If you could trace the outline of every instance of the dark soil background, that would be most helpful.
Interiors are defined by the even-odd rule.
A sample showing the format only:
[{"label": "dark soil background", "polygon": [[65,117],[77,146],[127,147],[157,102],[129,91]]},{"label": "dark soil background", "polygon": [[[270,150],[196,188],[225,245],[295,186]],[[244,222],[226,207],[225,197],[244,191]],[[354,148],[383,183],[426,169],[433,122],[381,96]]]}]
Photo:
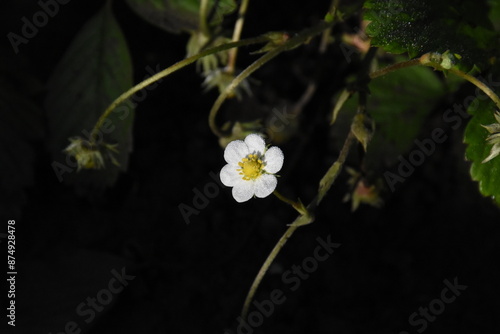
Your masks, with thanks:
[{"label": "dark soil background", "polygon": [[[187,225],[178,208],[179,204],[193,205],[194,189],[202,191],[225,164],[218,141],[208,128],[207,115],[217,93],[202,93],[201,79],[192,66],[165,79],[137,108],[134,130],[134,148],[128,170],[107,193],[89,199],[76,196],[73,189],[58,182],[43,142],[36,143],[35,179],[20,198],[1,197],[13,203],[13,212],[2,212],[1,233],[6,233],[6,219],[16,219],[16,328],[6,326],[2,333],[191,333],[213,333],[236,332],[237,318],[251,283],[272,248],[296,216],[293,210],[273,197],[237,204],[228,188],[220,188],[217,194]],[[273,289],[280,289],[286,298],[259,327],[239,333],[418,333],[500,333],[499,245],[500,237],[500,209],[478,193],[478,186],[468,175],[469,163],[464,162],[463,127],[455,131],[447,128],[448,139],[393,193],[388,195],[383,209],[362,206],[352,214],[349,203],[343,203],[348,174],[344,171],[318,210],[313,224],[300,228],[284,247],[256,294],[256,301],[268,300]],[[320,178],[336,158],[343,139],[332,134],[328,121],[332,98],[350,74],[356,73],[360,62],[346,63],[338,44],[333,44],[324,55],[317,54],[318,39],[305,46],[282,55],[256,72],[252,98],[227,103],[223,112],[229,114],[234,110],[269,112],[273,108],[292,107],[302,94],[308,81],[315,80],[319,87],[309,104],[304,108],[298,131],[281,146],[286,159],[277,188],[285,195],[308,202],[313,198]],[[74,0],[63,6],[58,14],[15,56],[4,36],[1,55],[12,71],[32,73],[42,87],[35,99],[44,101],[43,85],[79,28],[100,8],[103,2]],[[143,21],[120,1],[114,1],[114,9],[129,44],[135,70],[135,83],[144,78],[146,66],[164,68],[183,58],[188,35],[171,35]],[[275,30],[299,31],[316,23],[324,16],[330,1],[293,1],[251,2],[243,35],[248,37]],[[282,278],[282,274],[313,254],[320,237],[342,245],[294,290]],[[410,325],[408,317],[441,296],[446,281],[455,280],[467,288],[426,327]],[[20,18],[40,10],[35,1],[1,1],[0,8],[1,35],[20,30]],[[91,318],[77,312],[79,305],[104,294],[114,273],[124,270],[134,278]],[[425,138],[441,119],[440,112],[474,92],[468,84],[453,95],[443,98],[442,106],[432,113],[421,132]],[[243,49],[238,62],[242,66],[256,59]],[[347,163],[356,167],[360,153],[354,148]],[[6,239],[1,239],[2,258],[6,258]],[[235,20],[233,15],[226,24],[229,30]],[[2,313],[2,327],[9,320]]]}]

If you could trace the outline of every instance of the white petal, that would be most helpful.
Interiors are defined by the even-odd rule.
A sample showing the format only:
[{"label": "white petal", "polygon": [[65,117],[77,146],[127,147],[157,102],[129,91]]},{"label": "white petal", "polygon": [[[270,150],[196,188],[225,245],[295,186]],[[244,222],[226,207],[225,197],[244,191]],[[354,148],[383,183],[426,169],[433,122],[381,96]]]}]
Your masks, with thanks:
[{"label": "white petal", "polygon": [[255,153],[263,154],[265,149],[265,142],[263,138],[259,135],[255,134],[250,134],[245,138],[245,142],[248,147],[248,150],[250,154]]},{"label": "white petal", "polygon": [[224,158],[226,162],[230,164],[237,165],[241,160],[243,158],[249,154],[249,153],[247,145],[246,143],[240,140],[230,142],[227,146],[224,152]]},{"label": "white petal", "polygon": [[221,181],[225,186],[232,187],[240,180],[242,180],[242,175],[239,175],[239,171],[237,171],[237,166],[231,164],[227,164],[221,169],[220,176]]},{"label": "white petal", "polygon": [[272,174],[277,173],[282,168],[284,159],[284,155],[281,149],[275,146],[273,146],[267,150],[264,157],[265,167],[265,171]]},{"label": "white petal", "polygon": [[275,189],[277,185],[277,179],[274,175],[264,174],[256,180],[255,181],[255,195],[260,198],[263,198],[269,196]]},{"label": "white petal", "polygon": [[232,191],[233,196],[237,202],[241,203],[247,201],[253,197],[255,192],[254,189],[254,182],[250,181],[241,180],[241,182],[236,183],[233,188]]}]

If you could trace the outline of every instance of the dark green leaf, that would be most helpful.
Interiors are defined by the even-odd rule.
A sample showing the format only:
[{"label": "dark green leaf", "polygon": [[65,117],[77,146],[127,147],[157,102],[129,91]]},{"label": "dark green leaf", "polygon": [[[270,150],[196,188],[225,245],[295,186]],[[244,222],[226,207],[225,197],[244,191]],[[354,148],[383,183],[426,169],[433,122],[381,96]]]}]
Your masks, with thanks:
[{"label": "dark green leaf", "polygon": [[128,156],[132,147],[131,129],[134,115],[134,110],[130,103],[122,104],[110,115],[107,126],[103,127],[101,134],[104,142],[118,145],[119,154],[115,155],[122,168],[119,168],[106,160],[106,168],[99,170],[83,170],[77,173],[76,164],[61,152],[69,143],[68,137],[78,136],[87,139],[89,134],[98,118],[115,98],[132,86],[132,65],[125,39],[108,3],[102,10],[89,20],[77,35],[55,69],[48,83],[48,95],[45,103],[48,115],[49,133],[50,140],[48,145],[54,160],[52,165],[58,178],[70,183],[77,182],[79,190],[94,188],[102,189],[114,183],[119,175],[120,169],[126,170],[128,163]]},{"label": "dark green leaf", "polygon": [[[369,85],[370,93],[367,103],[367,110],[375,122],[375,132],[371,141],[367,147],[367,152],[365,157],[367,167],[372,170],[379,170],[397,162],[397,157],[404,154],[412,146],[415,139],[418,135],[423,122],[445,91],[445,87],[430,68],[423,67],[409,67],[386,75],[371,81]],[[358,100],[356,95],[345,103],[344,108],[352,112],[347,116],[351,118],[357,107]],[[345,114],[341,111],[340,115]]]},{"label": "dark green leaf", "polygon": [[[192,31],[198,29],[199,21],[199,16],[200,0],[127,0],[127,2],[134,11],[144,19],[152,24],[169,32],[178,33],[182,31]],[[214,25],[218,25],[222,22],[223,16],[228,14],[234,11],[236,7],[234,0],[209,0],[209,6],[210,10],[215,4],[217,7],[210,23]]]},{"label": "dark green leaf", "polygon": [[441,97],[444,92],[444,86],[431,69],[423,67],[410,67],[373,80],[369,86],[371,93],[368,103],[368,109],[376,124],[376,130],[371,144],[368,148],[366,158],[368,163],[379,163],[382,159],[386,162],[395,162],[400,154],[404,154],[413,144],[413,142],[418,135],[425,119]]},{"label": "dark green leaf", "polygon": [[485,163],[481,163],[490,153],[492,146],[486,142],[489,132],[481,125],[490,125],[496,122],[494,115],[496,109],[494,103],[487,99],[480,100],[476,98],[467,110],[472,116],[466,128],[464,140],[468,145],[466,152],[466,158],[472,162],[470,172],[472,179],[479,182],[479,190],[485,196],[492,197],[500,206],[500,155]]},{"label": "dark green leaf", "polygon": [[500,1],[496,0],[489,0],[488,2],[491,8],[489,14],[489,18],[493,25],[496,31],[500,31]]},{"label": "dark green leaf", "polygon": [[364,18],[372,22],[367,26],[367,32],[372,38],[372,45],[383,47],[387,52],[398,53],[408,52],[411,58],[429,52],[436,52],[443,53],[448,50],[453,54],[460,55],[462,68],[471,68],[474,64],[481,68],[488,62],[488,58],[494,53],[495,42],[497,35],[492,29],[492,25],[488,18],[489,7],[485,1],[472,2],[463,0],[459,1],[410,0],[368,0],[365,4],[366,12]]}]

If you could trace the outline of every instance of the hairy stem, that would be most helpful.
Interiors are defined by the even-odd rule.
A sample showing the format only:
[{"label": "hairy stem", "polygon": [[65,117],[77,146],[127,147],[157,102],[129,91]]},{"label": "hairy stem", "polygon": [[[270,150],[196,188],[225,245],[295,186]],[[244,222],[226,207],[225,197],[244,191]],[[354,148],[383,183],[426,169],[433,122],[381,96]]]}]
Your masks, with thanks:
[{"label": "hairy stem", "polygon": [[250,288],[244,303],[242,311],[242,318],[246,319],[252,301],[256,291],[266,273],[276,257],[279,253],[287,241],[293,234],[298,227],[310,224],[315,218],[308,212],[312,212],[318,205],[339,174],[344,164],[351,147],[354,142],[354,135],[350,132],[349,132],[338,158],[322,179],[320,183],[320,189],[318,194],[307,207],[308,213],[299,216],[288,228],[270,253],[260,269]]},{"label": "hairy stem", "polygon": [[[312,223],[314,219],[313,213],[322,200],[337,178],[345,163],[351,148],[355,142],[355,136],[352,131],[349,131],[342,148],[337,159],[325,174],[319,184],[318,193],[305,209],[298,212],[303,212],[288,228],[273,249],[261,267],[249,290],[242,309],[242,318],[247,319],[249,308],[255,294],[263,278],[276,257],[284,246],[287,241],[299,227]],[[368,71],[369,65],[375,55],[376,50],[373,50],[365,56],[364,63],[364,73]],[[366,74],[358,73],[360,80],[366,76]],[[364,105],[363,97],[359,104]]]},{"label": "hairy stem", "polygon": [[210,36],[210,32],[207,21],[208,13],[208,8],[209,0],[201,0],[200,6],[199,19],[199,27],[201,32],[206,36]]},{"label": "hairy stem", "polygon": [[381,69],[374,72],[370,73],[370,78],[373,79],[401,69],[417,65],[421,65],[420,57],[403,62],[394,64]]},{"label": "hairy stem", "polygon": [[426,53],[420,57],[407,61],[391,65],[370,74],[370,78],[373,79],[397,70],[416,65],[421,65],[428,66],[441,71],[448,71],[468,81],[473,84],[484,92],[496,105],[500,110],[500,99],[496,93],[489,87],[478,79],[452,66],[446,66],[441,63],[442,59],[440,54],[432,53]]},{"label": "hairy stem", "polygon": [[298,204],[295,201],[291,200],[284,196],[282,194],[275,190],[273,193],[276,197],[287,204],[291,205],[292,206],[294,207]]},{"label": "hairy stem", "polygon": [[225,100],[240,83],[258,69],[282,52],[288,50],[292,49],[307,41],[311,38],[332,26],[334,22],[326,22],[322,21],[321,23],[311,28],[305,30],[284,42],[283,44],[273,49],[264,55],[249,66],[236,77],[233,80],[219,96],[212,107],[209,114],[209,124],[210,128],[215,135],[219,137],[224,137],[224,134],[219,129],[216,123],[216,117],[219,110]]},{"label": "hairy stem", "polygon": [[275,246],[265,261],[254,280],[247,295],[242,311],[242,319],[246,320],[250,306],[252,300],[259,285],[270,266],[276,257],[287,241],[292,235],[295,231],[300,225],[294,225],[292,224],[286,231]]},{"label": "hairy stem", "polygon": [[268,39],[264,36],[252,38],[220,45],[212,48],[207,49],[197,54],[178,62],[158,73],[144,80],[123,93],[111,103],[101,116],[100,116],[93,129],[90,137],[91,141],[95,141],[99,133],[101,127],[108,116],[114,111],[116,107],[130,98],[134,94],[144,88],[180,69],[192,63],[205,56],[229,49],[248,45],[266,42]]},{"label": "hairy stem", "polygon": [[449,71],[458,76],[470,82],[480,89],[496,104],[497,108],[499,108],[500,110],[500,99],[496,93],[489,87],[485,84],[476,78],[455,68],[451,68]]},{"label": "hairy stem", "polygon": [[432,67],[437,70],[446,71],[450,72],[468,81],[473,84],[480,89],[495,103],[498,108],[500,108],[500,99],[496,93],[488,86],[478,79],[462,71],[457,68],[452,66],[452,60],[446,57],[446,53],[442,54],[436,53],[426,53],[419,58],[420,63],[423,65]]},{"label": "hairy stem", "polygon": [[209,113],[209,126],[211,130],[216,136],[220,137],[224,137],[224,135],[219,129],[216,123],[216,117],[219,110],[223,103],[227,98],[240,83],[258,69],[270,60],[278,55],[281,51],[274,49],[255,61],[237,76],[233,80],[226,88],[218,97],[214,103]]},{"label": "hairy stem", "polygon": [[[243,0],[240,6],[238,14],[238,18],[235,25],[233,32],[232,41],[235,42],[239,40],[240,38],[244,23],[245,17],[249,2],[249,0]],[[233,74],[234,72],[238,49],[233,49],[229,51],[229,56],[228,63],[226,67],[227,73]]]},{"label": "hairy stem", "polygon": [[[319,51],[321,54],[325,54],[328,45],[330,36],[331,34],[332,29],[331,27],[323,31],[320,44]],[[332,0],[330,6],[329,10],[329,14],[334,18],[335,18],[339,4],[340,0]]]},{"label": "hairy stem", "polygon": [[317,196],[313,202],[315,207],[318,206],[328,191],[331,187],[338,176],[345,162],[351,147],[354,142],[355,137],[351,130],[348,134],[338,158],[332,165],[324,176],[320,182],[319,191]]}]

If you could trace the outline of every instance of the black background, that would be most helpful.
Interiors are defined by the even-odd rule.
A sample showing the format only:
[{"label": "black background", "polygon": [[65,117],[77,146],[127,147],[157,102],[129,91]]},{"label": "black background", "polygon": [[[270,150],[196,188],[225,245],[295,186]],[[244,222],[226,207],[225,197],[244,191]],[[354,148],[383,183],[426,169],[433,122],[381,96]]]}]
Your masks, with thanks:
[{"label": "black background", "polygon": [[[16,219],[17,268],[15,333],[60,333],[69,321],[75,321],[83,333],[223,333],[227,328],[233,330],[250,284],[270,251],[297,214],[274,197],[237,204],[226,187],[186,224],[177,206],[182,203],[192,206],[194,188],[202,190],[224,165],[223,152],[207,124],[208,111],[217,96],[216,92],[202,93],[201,79],[192,66],[165,79],[137,108],[134,130],[134,147],[128,172],[122,175],[116,185],[101,196],[86,198],[76,196],[73,189],[58,182],[50,165],[51,159],[42,141],[37,143],[34,184],[26,189],[24,199],[12,199],[23,211],[3,214]],[[450,139],[437,147],[436,152],[388,197],[382,209],[363,206],[352,214],[349,203],[342,203],[348,176],[344,171],[316,213],[314,224],[300,228],[284,247],[256,294],[256,300],[268,299],[272,289],[282,289],[287,299],[253,333],[381,333],[418,332],[408,321],[409,316],[440,296],[446,278],[468,288],[429,325],[425,333],[497,333],[500,304],[498,246],[500,238],[499,209],[478,193],[478,185],[468,177],[469,163],[464,161],[463,129],[446,131]],[[337,43],[332,45],[325,55],[317,55],[318,40],[280,56],[255,73],[254,96],[239,102],[228,102],[225,111],[258,109],[263,112],[292,105],[300,97],[308,80],[315,80],[320,87],[303,112],[298,133],[281,146],[286,158],[277,189],[287,196],[309,202],[315,193],[318,182],[336,157],[341,140],[333,145],[328,119],[332,97],[343,84],[348,74],[357,72],[358,61],[347,65]],[[2,53],[6,64],[15,64],[10,70],[30,72],[42,86],[80,27],[103,6],[101,1],[73,1],[61,7],[60,11],[16,56],[3,36]],[[146,66],[164,68],[185,57],[186,34],[171,35],[143,21],[119,0],[112,5],[129,44],[137,82],[144,78]],[[329,1],[292,2],[281,0],[270,3],[251,1],[243,35],[248,37],[275,30],[297,31],[317,23],[328,9]],[[293,292],[280,275],[313,254],[317,237],[328,238],[342,245]],[[107,287],[114,269],[136,277],[88,324],[75,312],[78,305]],[[40,10],[35,1],[2,1],[0,15],[2,36],[21,27],[20,18]],[[419,137],[426,137],[441,118],[441,112],[474,91],[466,84],[431,114]],[[238,61],[243,66],[256,58],[243,50]],[[353,148],[348,164],[356,165],[358,150]],[[45,93],[42,88],[34,97],[41,105]],[[228,31],[234,21],[234,15],[228,19]],[[2,240],[2,253],[6,255],[6,243]],[[2,326],[8,321],[2,314]]]}]

